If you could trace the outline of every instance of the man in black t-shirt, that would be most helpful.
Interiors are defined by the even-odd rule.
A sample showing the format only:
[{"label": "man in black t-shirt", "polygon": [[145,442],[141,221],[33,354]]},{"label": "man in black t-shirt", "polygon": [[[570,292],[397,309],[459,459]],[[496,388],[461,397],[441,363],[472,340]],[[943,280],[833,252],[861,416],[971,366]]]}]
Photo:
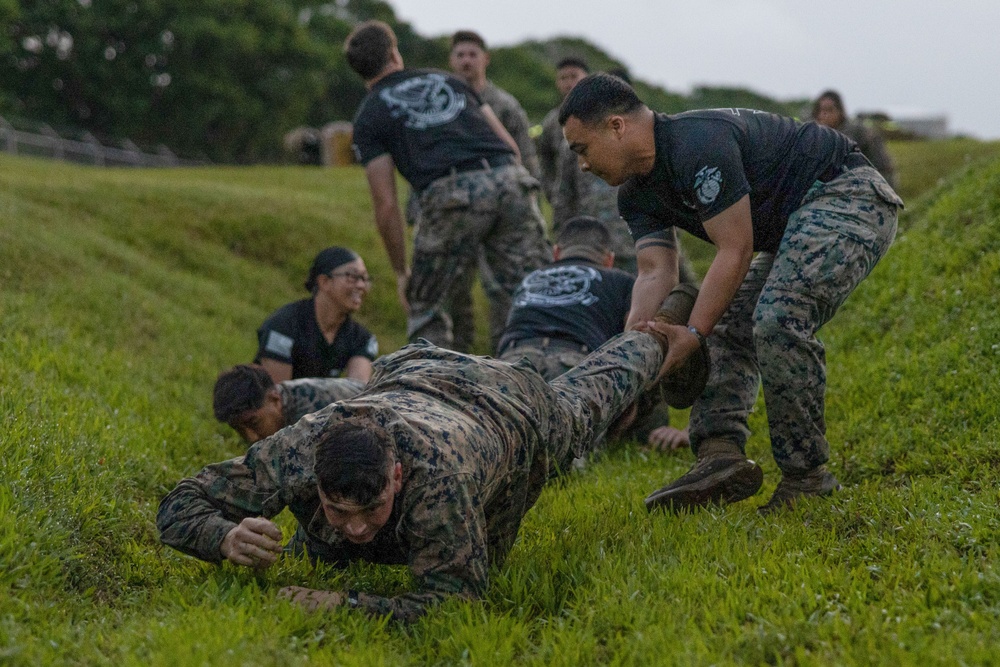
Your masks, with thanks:
[{"label": "man in black t-shirt", "polygon": [[[421,337],[445,348],[453,343],[452,322],[444,307],[463,283],[462,277],[474,269],[480,250],[504,293],[512,295],[523,276],[551,259],[544,235],[544,222],[535,199],[538,183],[519,163],[517,146],[488,105],[463,81],[440,70],[405,70],[392,29],[383,22],[371,21],[358,25],[344,43],[348,64],[364,79],[370,93],[362,102],[354,121],[353,139],[357,160],[365,166],[375,212],[375,221],[396,275],[399,300],[408,313],[408,335],[411,341]],[[412,274],[407,268],[402,217],[398,205],[394,173],[396,168],[419,194],[421,218],[414,240]]]},{"label": "man in black t-shirt", "polygon": [[772,451],[783,476],[764,512],[790,505],[800,496],[829,494],[840,486],[825,466],[829,456],[824,417],[825,365],[823,346],[814,336],[887,251],[894,237],[901,200],[846,136],[821,126],[748,109],[702,110],[670,116],[653,113],[620,78],[596,74],[578,83],[562,106],[559,120],[582,168],[619,187],[619,209],[635,237],[639,270],[627,327],[643,330],[677,279],[676,226],[716,245],[718,251],[705,277],[687,326],[670,326],[667,369],[674,368],[707,339],[713,366],[708,386],[691,411],[691,444],[699,462],[685,475],[646,498],[647,506],[682,508],[743,499],[757,493],[763,481],[760,466],[746,459],[747,419],[763,380]]}]

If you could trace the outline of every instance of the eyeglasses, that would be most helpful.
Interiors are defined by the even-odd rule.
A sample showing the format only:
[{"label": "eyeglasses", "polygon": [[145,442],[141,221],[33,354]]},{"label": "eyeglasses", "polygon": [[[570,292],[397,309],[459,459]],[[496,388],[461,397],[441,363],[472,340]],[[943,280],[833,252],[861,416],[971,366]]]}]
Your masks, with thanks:
[{"label": "eyeglasses", "polygon": [[359,283],[367,285],[372,285],[372,280],[370,276],[366,274],[362,274],[351,272],[334,272],[327,275],[331,277],[344,277],[349,281],[355,283]]}]

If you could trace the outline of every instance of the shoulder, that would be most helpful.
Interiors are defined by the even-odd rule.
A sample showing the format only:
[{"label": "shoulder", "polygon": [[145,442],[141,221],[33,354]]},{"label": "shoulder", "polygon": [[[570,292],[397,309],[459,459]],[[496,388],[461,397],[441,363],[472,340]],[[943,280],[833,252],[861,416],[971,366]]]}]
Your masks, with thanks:
[{"label": "shoulder", "polygon": [[273,328],[286,326],[294,324],[297,325],[313,316],[312,299],[309,298],[285,304],[279,308],[266,318],[261,327],[261,329]]}]

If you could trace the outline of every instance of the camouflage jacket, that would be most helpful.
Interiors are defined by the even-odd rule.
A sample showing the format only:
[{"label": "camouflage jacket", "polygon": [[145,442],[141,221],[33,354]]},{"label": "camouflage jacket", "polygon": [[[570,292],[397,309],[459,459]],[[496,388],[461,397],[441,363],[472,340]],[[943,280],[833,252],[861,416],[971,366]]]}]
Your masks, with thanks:
[{"label": "camouflage jacket", "polygon": [[878,129],[867,126],[859,121],[846,120],[837,130],[854,140],[860,150],[893,188],[897,187],[894,162],[886,147],[884,139]]},{"label": "camouflage jacket", "polygon": [[306,415],[317,411],[332,403],[352,397],[361,392],[365,385],[358,380],[349,378],[303,378],[281,382],[276,386],[282,400],[282,408],[287,426],[293,424]]},{"label": "camouflage jacket", "polygon": [[538,160],[534,143],[529,134],[529,121],[525,111],[513,95],[495,85],[492,81],[487,81],[485,88],[480,94],[482,101],[490,106],[504,127],[511,135],[519,148],[522,163],[533,177],[540,178],[540,173]]},{"label": "camouflage jacket", "polygon": [[[502,563],[513,543],[523,516],[536,501],[547,479],[572,459],[572,446],[595,439],[589,430],[601,428],[562,406],[547,383],[525,363],[512,365],[496,360],[459,354],[423,343],[411,345],[375,361],[373,377],[362,394],[326,407],[250,447],[245,456],[208,466],[195,476],[181,481],[161,502],[156,520],[163,543],[209,562],[221,561],[220,545],[226,534],[247,516],[273,517],[287,507],[296,518],[310,552],[341,564],[358,556],[374,562],[407,563],[420,584],[417,591],[391,598],[359,593],[359,607],[371,613],[412,621],[427,607],[452,594],[471,599],[485,592],[489,565]],[[392,436],[403,471],[403,485],[395,500],[392,518],[362,553],[326,522],[319,501],[313,467],[313,446],[328,422],[348,419],[377,423]],[[617,388],[604,399],[587,403],[608,410],[629,394]]]}]

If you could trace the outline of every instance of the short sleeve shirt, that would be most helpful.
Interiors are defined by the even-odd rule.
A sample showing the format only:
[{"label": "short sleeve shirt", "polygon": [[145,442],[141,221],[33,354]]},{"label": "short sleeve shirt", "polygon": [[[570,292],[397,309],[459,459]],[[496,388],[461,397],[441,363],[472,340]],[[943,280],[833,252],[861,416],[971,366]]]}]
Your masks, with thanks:
[{"label": "short sleeve shirt", "polygon": [[825,171],[841,164],[854,145],[846,136],[812,122],[802,123],[790,118],[754,110],[736,108],[694,111],[673,115],[657,114],[654,121],[655,163],[649,174],[634,177],[621,186],[618,197],[619,211],[628,223],[635,239],[675,226],[709,242],[703,223],[749,195],[753,228],[754,250],[776,251],[789,216],[798,206],[808,190]]},{"label": "short sleeve shirt", "polygon": [[384,154],[391,155],[396,168],[418,193],[436,179],[449,174],[452,167],[502,155],[513,156],[513,151],[493,130],[480,109],[482,103],[480,97],[461,80],[442,71],[427,69],[414,69],[395,72],[379,80],[362,102],[354,119],[353,142],[357,160],[364,165]]},{"label": "short sleeve shirt", "polygon": [[338,331],[332,343],[328,343],[316,320],[313,299],[309,298],[285,305],[266,319],[257,332],[259,345],[255,360],[256,364],[265,358],[292,365],[292,378],[319,377],[338,377],[351,358],[359,356],[374,360],[378,354],[378,345],[375,336],[364,327],[348,317]]},{"label": "short sleeve shirt", "polygon": [[531,273],[523,280],[515,294],[507,325],[499,346],[501,350],[509,341],[548,336],[571,340],[585,345],[593,351],[613,336],[622,332],[630,306],[634,277],[623,271],[604,268],[578,258],[569,257]]}]

